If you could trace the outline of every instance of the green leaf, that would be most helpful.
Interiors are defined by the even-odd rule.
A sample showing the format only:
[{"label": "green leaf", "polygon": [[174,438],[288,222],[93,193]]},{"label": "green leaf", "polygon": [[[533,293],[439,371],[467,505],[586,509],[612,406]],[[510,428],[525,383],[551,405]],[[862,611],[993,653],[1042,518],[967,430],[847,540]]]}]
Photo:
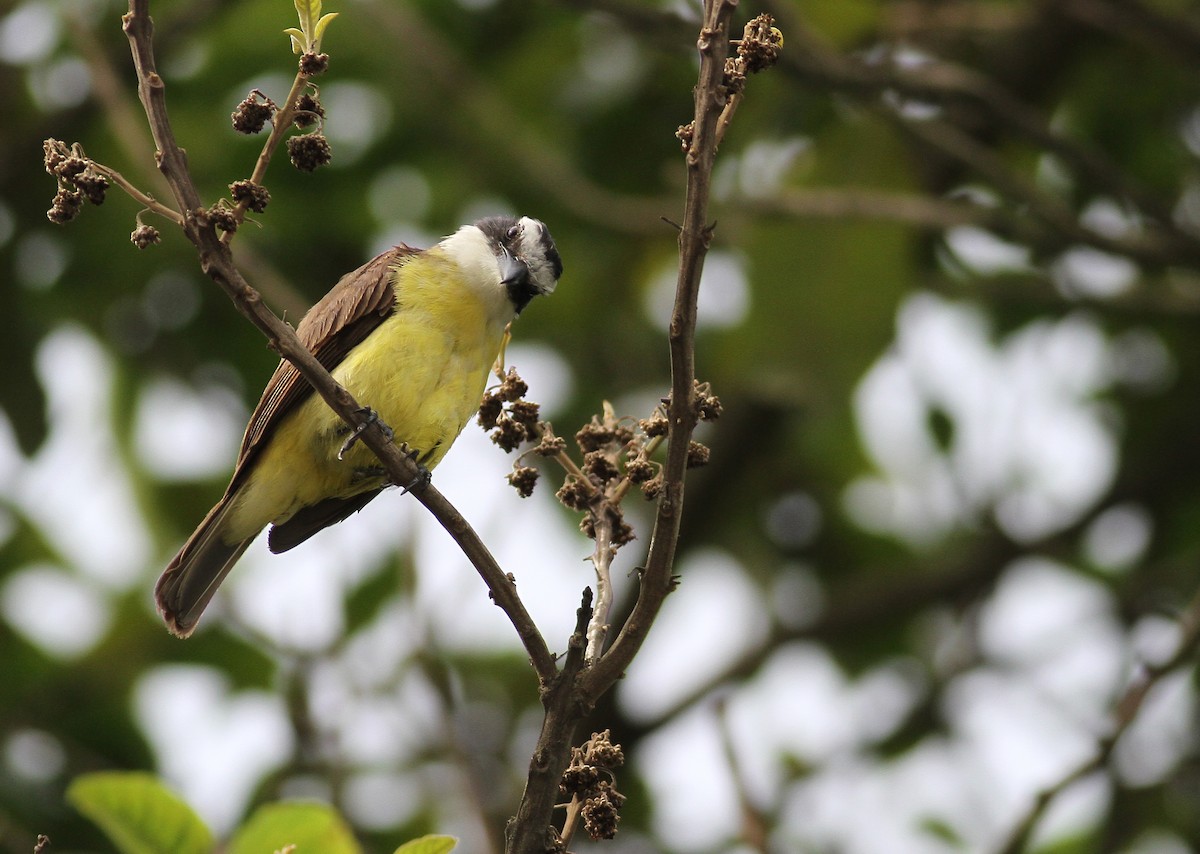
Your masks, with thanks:
[{"label": "green leaf", "polygon": [[295,854],[361,854],[361,848],[343,819],[332,807],[321,803],[291,801],[264,805],[256,810],[230,843],[228,854],[268,854],[295,845]]},{"label": "green leaf", "polygon": [[294,4],[296,9],[301,28],[307,36],[313,32],[313,23],[321,14],[322,0],[294,0]]},{"label": "green leaf", "polygon": [[102,772],[82,776],[73,781],[66,793],[67,800],[81,813],[98,825],[122,854],[208,854],[214,849],[212,834],[190,807],[150,773]]},{"label": "green leaf", "polygon": [[289,28],[284,31],[285,34],[289,35],[293,52],[297,54],[303,53],[306,39],[304,34],[301,30],[294,28]]},{"label": "green leaf", "polygon": [[339,13],[327,13],[318,20],[314,28],[312,50],[319,53],[320,45],[325,30],[330,22],[337,17]]},{"label": "green leaf", "polygon": [[322,0],[293,0],[300,25],[299,29],[290,28],[284,32],[290,36],[293,52],[298,53],[319,53],[320,42],[324,32],[330,22],[337,17],[338,13],[321,14],[322,8]]},{"label": "green leaf", "polygon": [[457,844],[457,839],[450,836],[430,834],[410,841],[397,848],[394,854],[446,854],[454,849]]}]

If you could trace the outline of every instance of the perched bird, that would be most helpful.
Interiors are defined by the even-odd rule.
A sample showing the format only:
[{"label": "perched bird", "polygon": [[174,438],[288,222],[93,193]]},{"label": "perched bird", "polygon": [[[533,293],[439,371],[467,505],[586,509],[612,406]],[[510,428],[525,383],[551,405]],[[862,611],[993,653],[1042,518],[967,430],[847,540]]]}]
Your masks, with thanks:
[{"label": "perched bird", "polygon": [[[508,325],[536,295],[552,293],[562,272],[562,262],[545,224],[532,218],[490,217],[465,226],[426,251],[399,245],[345,276],[305,315],[296,330],[301,341],[360,403],[370,406],[427,470],[438,464],[478,407]],[[376,456],[362,444],[348,443],[350,428],[333,412],[289,362],[281,361],[250,418],[229,487],[160,576],[155,589],[157,605],[171,633],[186,638],[224,578],[259,532],[270,523],[268,546],[274,554],[286,551],[364,507],[390,483]]]}]

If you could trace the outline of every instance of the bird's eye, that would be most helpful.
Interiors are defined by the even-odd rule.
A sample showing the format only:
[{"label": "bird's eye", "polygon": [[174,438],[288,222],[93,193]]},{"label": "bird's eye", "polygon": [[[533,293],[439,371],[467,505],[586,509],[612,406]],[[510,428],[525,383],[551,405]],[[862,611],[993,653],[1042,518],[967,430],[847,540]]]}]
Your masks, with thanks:
[{"label": "bird's eye", "polygon": [[507,239],[512,240],[516,238],[519,233],[520,229],[518,225],[515,225],[509,228],[506,235]]}]

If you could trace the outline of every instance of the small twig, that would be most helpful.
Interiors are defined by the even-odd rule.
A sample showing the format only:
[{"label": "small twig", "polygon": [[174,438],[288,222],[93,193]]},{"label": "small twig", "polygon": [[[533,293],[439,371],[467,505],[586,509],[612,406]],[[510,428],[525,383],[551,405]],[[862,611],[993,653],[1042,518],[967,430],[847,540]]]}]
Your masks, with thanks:
[{"label": "small twig", "polygon": [[[618,504],[622,501],[624,497],[633,486],[633,482],[628,476],[624,476],[612,491],[610,499],[611,503]],[[664,437],[653,437],[646,442],[643,453],[648,458],[653,455],[662,442]]]},{"label": "small twig", "polygon": [[136,187],[117,171],[96,161],[92,161],[92,168],[109,179],[145,208],[161,216],[182,227],[184,223],[184,217],[173,209],[159,202],[151,196]]},{"label": "small twig", "polygon": [[[590,489],[593,497],[599,494],[599,491],[570,455],[564,450],[560,450],[547,457],[558,464],[568,476],[576,478]],[[548,422],[537,422],[534,428],[537,440],[542,441],[546,437]]]},{"label": "small twig", "polygon": [[737,92],[730,95],[727,100],[726,104],[719,117],[716,128],[716,143],[718,148],[723,141],[726,133],[732,121],[734,115],[743,98],[742,93]]},{"label": "small twig", "polygon": [[609,617],[613,600],[613,592],[611,578],[611,563],[616,551],[612,546],[613,534],[613,518],[608,509],[607,502],[601,502],[601,507],[596,510],[594,519],[595,545],[591,559],[596,575],[596,585],[595,604],[592,617],[587,629],[587,640],[586,659],[591,662],[597,660],[603,651],[609,628]]},{"label": "small twig", "polygon": [[582,816],[583,803],[577,795],[573,795],[571,800],[566,806],[566,813],[560,834],[561,840],[564,845],[569,845],[579,827],[579,821]]},{"label": "small twig", "polygon": [[1010,169],[995,152],[949,122],[937,120],[910,121],[890,111],[883,110],[898,129],[942,151],[975,171],[991,183],[1004,195],[1027,206],[1032,214],[1065,238],[1113,253],[1123,255],[1152,264],[1196,264],[1200,259],[1200,241],[1188,235],[1162,229],[1148,230],[1144,234],[1121,237],[1110,237],[1087,228],[1080,223],[1077,215],[1069,206],[1042,190],[1033,182]]},{"label": "small twig", "polygon": [[745,774],[738,760],[738,753],[733,736],[733,730],[729,718],[727,697],[718,699],[715,709],[722,752],[733,782],[742,818],[741,825],[742,829],[741,841],[752,850],[761,854],[768,854],[770,829],[775,823],[754,803],[750,793]]},{"label": "small twig", "polygon": [[1192,662],[1200,648],[1200,589],[1180,617],[1181,636],[1172,656],[1161,664],[1143,667],[1114,705],[1114,718],[1111,730],[1099,742],[1095,753],[1052,785],[1041,791],[1030,808],[1016,825],[1006,841],[998,850],[999,854],[1019,854],[1026,850],[1030,837],[1046,811],[1056,797],[1076,782],[1101,769],[1108,763],[1118,742],[1135,720],[1149,692],[1167,675]]},{"label": "small twig", "polygon": [[[289,129],[295,116],[296,104],[308,82],[308,77],[302,73],[297,73],[283,106],[276,111],[271,121],[272,129],[262,148],[250,178],[251,183],[261,185],[270,162],[285,134]],[[238,224],[243,223],[249,202],[243,199],[232,208]],[[221,237],[222,243],[229,244],[236,231],[228,230]]]}]

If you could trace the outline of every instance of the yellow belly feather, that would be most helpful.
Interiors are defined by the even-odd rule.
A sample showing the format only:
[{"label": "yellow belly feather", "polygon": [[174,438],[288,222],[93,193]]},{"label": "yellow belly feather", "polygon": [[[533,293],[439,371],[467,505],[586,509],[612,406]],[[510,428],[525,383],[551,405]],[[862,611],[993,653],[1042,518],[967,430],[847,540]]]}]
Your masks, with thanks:
[{"label": "yellow belly feather", "polygon": [[[395,433],[395,442],[418,452],[424,466],[434,468],[477,409],[509,318],[496,315],[464,280],[456,267],[427,252],[395,271],[398,309],[336,367],[332,374],[361,404],[373,408]],[[280,423],[238,498],[224,538],[231,543],[254,535],[268,523],[283,523],[299,509],[330,497],[345,497],[379,487],[381,480],[362,474],[380,464],[371,451],[359,442],[339,461],[336,456],[347,435],[344,422],[315,394]]]}]

